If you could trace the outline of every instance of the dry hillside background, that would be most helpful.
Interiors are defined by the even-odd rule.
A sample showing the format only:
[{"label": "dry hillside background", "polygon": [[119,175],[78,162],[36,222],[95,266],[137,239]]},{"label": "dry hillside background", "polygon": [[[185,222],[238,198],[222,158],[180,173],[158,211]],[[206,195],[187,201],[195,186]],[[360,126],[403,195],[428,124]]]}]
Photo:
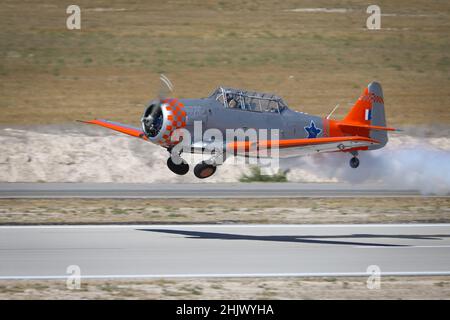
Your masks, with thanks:
[{"label": "dry hillside background", "polygon": [[[389,125],[400,125],[439,122],[445,125],[450,123],[449,103],[450,89],[450,1],[376,1],[382,11],[382,30],[370,31],[365,28],[368,2],[362,1],[108,1],[75,1],[81,8],[81,30],[66,30],[66,8],[71,3],[64,1],[2,1],[0,9],[0,125],[34,125],[71,122],[75,120],[99,117],[137,124],[145,102],[155,97],[159,86],[159,73],[165,73],[176,86],[175,96],[183,98],[207,96],[219,84],[277,93],[294,109],[325,116],[338,102],[341,106],[335,117],[342,116],[356,99],[365,85],[375,79],[383,84]],[[304,10],[311,8],[327,8],[336,10]]]}]

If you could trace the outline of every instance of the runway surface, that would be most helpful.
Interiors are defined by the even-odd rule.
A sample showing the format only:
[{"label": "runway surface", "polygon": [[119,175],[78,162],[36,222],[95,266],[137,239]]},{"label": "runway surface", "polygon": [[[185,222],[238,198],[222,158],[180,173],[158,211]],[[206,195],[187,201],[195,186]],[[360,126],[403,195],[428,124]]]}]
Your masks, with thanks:
[{"label": "runway surface", "polygon": [[420,192],[416,190],[408,190],[376,185],[360,185],[321,183],[314,184],[308,183],[214,183],[182,184],[126,184],[104,183],[0,183],[0,198],[238,198],[297,197],[385,197],[420,196]]},{"label": "runway surface", "polygon": [[70,264],[81,267],[81,276],[85,278],[147,278],[170,277],[224,277],[287,276],[338,276],[367,275],[367,268],[372,265],[379,266],[382,275],[450,275],[450,224],[400,225],[198,225],[74,226],[0,226],[0,279],[67,278],[66,270]]}]

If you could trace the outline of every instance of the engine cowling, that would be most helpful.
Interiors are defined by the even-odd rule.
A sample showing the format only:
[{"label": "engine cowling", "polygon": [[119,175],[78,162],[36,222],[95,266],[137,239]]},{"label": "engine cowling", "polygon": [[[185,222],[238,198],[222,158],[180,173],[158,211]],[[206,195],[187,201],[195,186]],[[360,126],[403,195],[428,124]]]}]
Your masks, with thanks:
[{"label": "engine cowling", "polygon": [[176,129],[183,128],[186,126],[186,115],[185,106],[177,99],[165,99],[161,101],[159,100],[151,101],[145,110],[141,120],[142,124],[142,128],[145,134],[150,141],[161,146],[170,147],[178,143],[180,141],[173,141],[172,135]]}]

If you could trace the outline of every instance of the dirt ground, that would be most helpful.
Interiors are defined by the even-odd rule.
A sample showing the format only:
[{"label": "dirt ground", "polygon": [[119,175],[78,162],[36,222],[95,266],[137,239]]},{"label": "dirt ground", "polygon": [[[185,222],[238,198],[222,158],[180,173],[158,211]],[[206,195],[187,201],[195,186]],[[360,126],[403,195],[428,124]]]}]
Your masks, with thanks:
[{"label": "dirt ground", "polygon": [[68,289],[65,280],[43,280],[36,281],[18,280],[0,280],[0,299],[191,299],[195,300],[220,299],[272,299],[337,299],[341,300],[356,299],[450,299],[450,277],[438,276],[431,277],[381,277],[380,289],[367,289],[367,278],[360,277],[316,278],[260,278],[174,279],[130,280],[82,280],[80,289]]},{"label": "dirt ground", "polygon": [[450,223],[450,198],[430,198],[414,197],[409,198],[313,198],[283,199],[282,204],[279,199],[211,199],[181,199],[177,200],[155,199],[148,200],[142,199],[119,200],[115,199],[66,199],[48,200],[18,199],[12,200],[0,199],[0,224],[74,224],[147,223],[151,224],[180,223],[272,223],[295,224],[320,223]]},{"label": "dirt ground", "polygon": [[[376,78],[384,87],[388,124],[393,125],[441,123],[449,125],[450,67],[450,3],[445,1],[434,2],[416,1],[377,1],[382,13],[381,30],[371,32],[365,28],[368,2],[362,1],[273,1],[135,1],[131,2],[78,1],[81,11],[81,30],[66,30],[66,3],[54,0],[42,2],[21,2],[7,0],[2,2],[0,14],[0,124],[29,125],[72,122],[77,119],[104,118],[137,124],[145,102],[155,97],[159,87],[159,73],[165,73],[176,86],[174,95],[181,98],[206,96],[220,85],[231,86],[278,93],[294,109],[325,116],[338,102],[341,106],[335,115],[338,119],[345,114],[367,84]],[[338,8],[326,12],[314,8]]]}]

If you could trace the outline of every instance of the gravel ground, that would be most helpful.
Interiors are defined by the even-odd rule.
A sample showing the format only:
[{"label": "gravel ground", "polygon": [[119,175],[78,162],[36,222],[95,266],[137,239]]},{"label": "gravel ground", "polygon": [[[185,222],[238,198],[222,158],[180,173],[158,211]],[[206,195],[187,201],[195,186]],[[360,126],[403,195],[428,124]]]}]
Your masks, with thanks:
[{"label": "gravel ground", "polygon": [[358,277],[332,278],[256,278],[204,279],[181,279],[171,280],[163,279],[141,280],[94,280],[82,281],[80,289],[68,289],[64,280],[16,281],[0,281],[0,299],[193,299],[197,300],[214,299],[267,299],[412,299],[450,299],[450,277],[433,276],[435,277],[381,277],[380,289],[367,289],[367,278]]},{"label": "gravel ground", "polygon": [[403,198],[309,198],[285,199],[250,199],[177,199],[169,201],[165,199],[54,199],[50,200],[42,199],[0,199],[0,224],[77,224],[144,223],[152,224],[165,223],[278,223],[289,224],[322,223],[450,223],[450,197],[417,197]]}]

